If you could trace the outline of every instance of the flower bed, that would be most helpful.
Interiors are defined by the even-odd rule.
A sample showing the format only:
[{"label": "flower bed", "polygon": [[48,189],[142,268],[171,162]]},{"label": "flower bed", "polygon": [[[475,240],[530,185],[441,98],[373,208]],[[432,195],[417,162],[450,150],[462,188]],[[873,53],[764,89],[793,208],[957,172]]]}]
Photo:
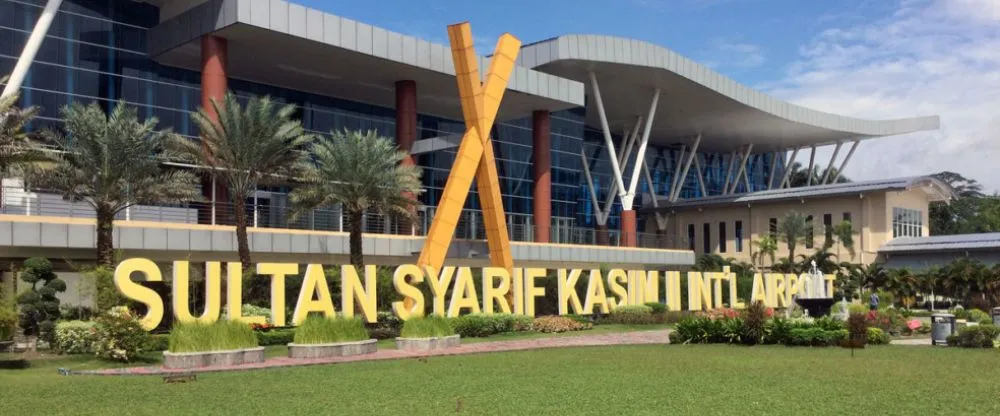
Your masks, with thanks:
[{"label": "flower bed", "polygon": [[456,334],[450,322],[445,318],[437,316],[411,318],[404,323],[400,337],[396,338],[396,346],[398,350],[421,351],[444,349],[460,345],[461,336]]},{"label": "flower bed", "polygon": [[294,359],[308,359],[360,355],[369,354],[377,352],[377,339],[371,339],[362,341],[331,343],[325,344],[304,344],[288,343],[288,357]]},{"label": "flower bed", "polygon": [[231,366],[255,363],[261,363],[265,360],[264,347],[255,347],[232,350],[199,352],[173,353],[168,351],[164,351],[164,367],[171,369],[187,369],[214,366]]}]

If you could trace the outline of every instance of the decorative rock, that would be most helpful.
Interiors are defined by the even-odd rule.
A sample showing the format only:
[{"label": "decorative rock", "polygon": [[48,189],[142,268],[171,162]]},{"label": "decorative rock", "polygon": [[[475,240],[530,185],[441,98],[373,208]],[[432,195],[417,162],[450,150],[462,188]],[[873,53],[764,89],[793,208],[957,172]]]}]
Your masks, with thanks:
[{"label": "decorative rock", "polygon": [[443,337],[419,338],[395,338],[396,344],[398,350],[415,351],[424,351],[445,349],[459,346],[461,344],[460,335],[454,335]]},{"label": "decorative rock", "polygon": [[294,359],[308,359],[369,354],[377,352],[377,339],[370,339],[362,341],[338,343],[320,344],[302,344],[288,343],[288,357]]},{"label": "decorative rock", "polygon": [[247,349],[183,353],[172,353],[164,350],[164,367],[170,369],[185,369],[215,366],[231,366],[254,363],[260,363],[264,362],[264,347],[256,347]]}]

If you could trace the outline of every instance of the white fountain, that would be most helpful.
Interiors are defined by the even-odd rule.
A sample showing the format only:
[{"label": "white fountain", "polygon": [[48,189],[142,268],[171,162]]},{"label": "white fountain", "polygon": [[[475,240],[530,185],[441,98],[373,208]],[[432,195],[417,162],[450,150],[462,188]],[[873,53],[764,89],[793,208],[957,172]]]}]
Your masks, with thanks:
[{"label": "white fountain", "polygon": [[800,277],[804,279],[803,290],[804,293],[795,300],[798,305],[805,309],[808,315],[814,318],[830,314],[831,305],[835,302],[831,294],[827,292],[825,277],[822,272],[818,270],[816,262],[812,260],[810,269],[808,274]]}]

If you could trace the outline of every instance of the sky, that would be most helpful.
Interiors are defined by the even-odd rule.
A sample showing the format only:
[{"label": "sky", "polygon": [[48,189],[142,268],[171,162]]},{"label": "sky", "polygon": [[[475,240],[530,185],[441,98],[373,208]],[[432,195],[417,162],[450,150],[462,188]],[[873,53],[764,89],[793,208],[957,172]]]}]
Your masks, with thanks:
[{"label": "sky", "polygon": [[[862,141],[844,174],[855,180],[921,175],[948,170],[982,182],[989,193],[1000,189],[1000,170],[993,167],[1000,155],[1000,0],[515,0],[491,2],[479,0],[380,0],[370,1],[293,0],[304,5],[433,42],[447,44],[446,25],[463,21],[470,22],[479,54],[488,54],[500,33],[511,32],[526,44],[564,34],[604,34],[653,42],[698,61],[739,82],[791,102],[826,112],[871,119],[886,119],[931,115],[941,116],[941,130]],[[833,147],[818,149],[817,162],[827,166]],[[808,152],[801,152],[799,159],[808,164]],[[836,164],[847,154],[842,150]]]}]

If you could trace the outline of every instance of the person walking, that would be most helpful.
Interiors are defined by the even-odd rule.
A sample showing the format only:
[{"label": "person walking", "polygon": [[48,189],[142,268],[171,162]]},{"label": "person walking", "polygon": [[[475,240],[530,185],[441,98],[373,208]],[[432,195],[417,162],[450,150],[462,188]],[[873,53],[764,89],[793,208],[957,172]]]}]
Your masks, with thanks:
[{"label": "person walking", "polygon": [[880,300],[876,292],[872,292],[870,296],[869,302],[870,310],[875,311],[879,310],[878,309],[879,303]]}]

